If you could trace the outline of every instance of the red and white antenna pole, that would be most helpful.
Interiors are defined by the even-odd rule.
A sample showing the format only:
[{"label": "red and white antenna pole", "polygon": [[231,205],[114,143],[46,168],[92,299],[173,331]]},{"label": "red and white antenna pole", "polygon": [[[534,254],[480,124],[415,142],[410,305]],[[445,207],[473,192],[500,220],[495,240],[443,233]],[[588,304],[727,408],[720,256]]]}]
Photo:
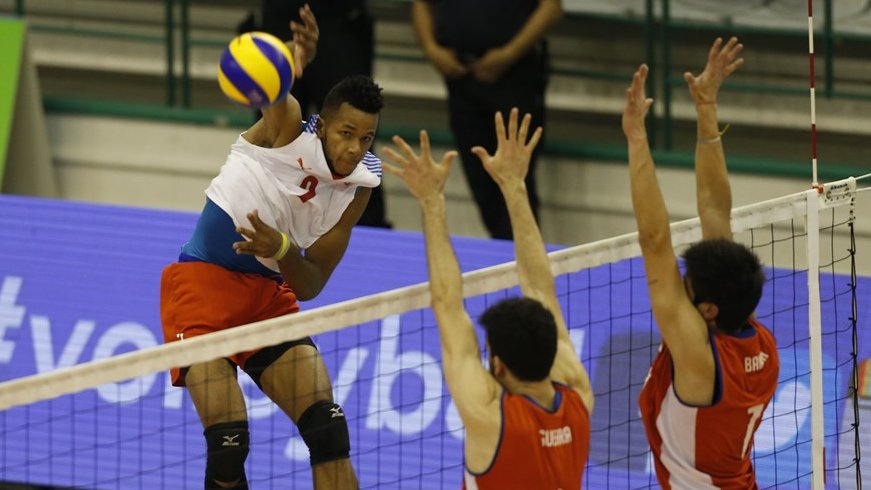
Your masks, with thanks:
[{"label": "red and white antenna pole", "polygon": [[[806,225],[807,233],[809,307],[808,311],[809,329],[809,350],[811,402],[811,464],[812,468],[811,485],[812,490],[825,490],[825,447],[823,414],[824,408],[822,390],[822,353],[820,297],[819,286],[819,203],[817,196],[809,194]],[[813,7],[812,0],[808,0],[808,30],[810,74],[811,132],[813,187],[821,194],[823,189],[818,182],[815,94],[814,41]]]}]

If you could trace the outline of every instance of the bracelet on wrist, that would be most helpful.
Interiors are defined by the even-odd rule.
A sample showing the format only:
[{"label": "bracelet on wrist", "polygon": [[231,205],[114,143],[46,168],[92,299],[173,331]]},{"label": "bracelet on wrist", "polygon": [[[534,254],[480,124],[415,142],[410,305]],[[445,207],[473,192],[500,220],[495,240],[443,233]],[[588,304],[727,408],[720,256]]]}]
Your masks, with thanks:
[{"label": "bracelet on wrist", "polygon": [[279,261],[283,259],[287,253],[290,247],[290,242],[286,234],[282,232],[279,232],[282,238],[282,242],[280,246],[278,251],[271,258],[274,260]]},{"label": "bracelet on wrist", "polygon": [[696,143],[700,145],[705,144],[711,144],[716,143],[721,141],[721,137],[719,134],[715,137],[711,138],[699,138]]},{"label": "bracelet on wrist", "polygon": [[697,144],[710,144],[717,143],[721,141],[721,137],[727,132],[730,127],[730,123],[727,123],[722,130],[719,130],[717,136],[710,138],[697,138]]}]

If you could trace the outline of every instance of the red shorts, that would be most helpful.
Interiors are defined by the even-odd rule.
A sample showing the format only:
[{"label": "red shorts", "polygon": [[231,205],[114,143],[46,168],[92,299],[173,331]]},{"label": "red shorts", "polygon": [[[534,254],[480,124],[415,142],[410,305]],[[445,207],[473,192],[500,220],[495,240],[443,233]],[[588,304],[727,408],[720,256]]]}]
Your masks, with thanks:
[{"label": "red shorts", "polygon": [[[163,271],[161,282],[161,319],[165,343],[193,337],[299,311],[295,294],[286,283],[280,284],[270,278],[259,275],[236,272],[205,262],[181,262],[169,265]],[[246,361],[259,350],[237,353],[229,359],[243,369]],[[184,386],[184,379],[180,368],[172,368],[172,385]]]}]

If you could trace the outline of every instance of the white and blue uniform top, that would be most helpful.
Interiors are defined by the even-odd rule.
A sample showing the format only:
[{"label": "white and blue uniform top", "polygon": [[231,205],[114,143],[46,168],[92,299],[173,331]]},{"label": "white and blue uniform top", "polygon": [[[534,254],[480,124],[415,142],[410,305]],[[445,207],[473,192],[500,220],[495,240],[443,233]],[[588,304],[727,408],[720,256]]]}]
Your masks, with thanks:
[{"label": "white and blue uniform top", "polygon": [[231,245],[245,239],[235,231],[236,226],[252,227],[246,215],[256,209],[261,220],[266,224],[285,233],[300,249],[305,249],[335,226],[353,199],[358,187],[377,187],[381,182],[381,161],[368,151],[350,175],[342,177],[333,175],[327,163],[321,142],[315,133],[318,116],[312,115],[299,136],[288,145],[278,148],[265,148],[249,143],[241,134],[231,148],[227,160],[206,190],[207,201],[190,241],[183,246],[181,260],[196,260],[214,263],[235,271],[274,275],[280,271],[276,261],[248,255],[237,255]]}]

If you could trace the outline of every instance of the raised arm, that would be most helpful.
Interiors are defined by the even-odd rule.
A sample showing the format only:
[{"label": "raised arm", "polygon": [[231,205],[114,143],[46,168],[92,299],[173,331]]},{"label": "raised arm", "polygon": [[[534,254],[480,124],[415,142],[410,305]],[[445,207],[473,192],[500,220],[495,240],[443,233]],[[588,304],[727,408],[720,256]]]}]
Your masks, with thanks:
[{"label": "raised arm", "polygon": [[724,46],[721,37],[715,40],[709,52],[706,65],[701,74],[695,76],[688,72],[684,76],[696,106],[697,118],[697,143],[695,153],[695,165],[697,192],[697,207],[702,227],[703,239],[720,238],[732,239],[730,217],[732,202],[730,185],[717,117],[717,100],[719,89],[725,79],[743,64],[743,58],[736,58],[744,47],[733,36]]},{"label": "raised arm", "polygon": [[626,105],[622,117],[622,126],[628,145],[631,195],[646,274],[652,310],[663,338],[672,355],[675,366],[675,390],[684,402],[702,405],[711,403],[714,384],[714,358],[709,342],[707,326],[689,298],[678,269],[671,238],[668,214],[655,172],[654,164],[649,147],[644,120],[653,100],[645,97],[644,85],[648,71],[647,65],[641,65],[634,75],[631,87],[627,91]]},{"label": "raised arm", "polygon": [[483,147],[475,147],[471,150],[480,158],[484,167],[498,185],[505,200],[514,234],[515,253],[521,290],[524,296],[538,300],[552,313],[556,321],[558,336],[558,349],[550,375],[551,379],[569,385],[580,393],[590,413],[593,407],[593,398],[588,376],[575,351],[567,330],[555,290],[554,279],[542,237],[530,206],[525,181],[531,156],[541,137],[542,129],[537,128],[527,142],[531,116],[527,113],[518,127],[518,109],[514,108],[510,114],[507,133],[501,112],[496,112],[495,121],[497,148],[494,155],[489,155]]},{"label": "raised arm", "polygon": [[538,5],[522,27],[509,42],[504,45],[489,50],[482,57],[471,64],[472,71],[476,78],[482,81],[490,83],[498,79],[504,71],[528,53],[547,33],[550,29],[562,19],[564,13],[561,0],[539,0]]},{"label": "raised arm", "polygon": [[[263,117],[248,130],[250,141],[261,146],[280,147],[285,146],[298,137],[302,130],[301,125],[302,113],[299,102],[289,93],[276,104],[261,109]],[[292,54],[294,62],[294,78],[302,78],[305,67],[315,58],[319,36],[319,28],[313,13],[307,3],[299,9],[301,23],[290,21],[290,27],[293,37],[287,44]]]},{"label": "raised arm", "polygon": [[396,136],[392,139],[399,152],[385,146],[383,154],[398,165],[383,164],[383,170],[400,178],[419,202],[422,212],[432,306],[438,325],[441,340],[443,369],[449,390],[466,425],[472,420],[488,422],[493,420],[493,408],[498,406],[500,388],[494,378],[489,374],[481,363],[480,350],[471,319],[464,309],[461,272],[450,241],[446,222],[444,186],[450,170],[450,166],[457,153],[452,151],[444,155],[440,164],[435,163],[431,156],[429,141],[426,131],[420,131],[420,155],[416,154],[402,138]]}]

